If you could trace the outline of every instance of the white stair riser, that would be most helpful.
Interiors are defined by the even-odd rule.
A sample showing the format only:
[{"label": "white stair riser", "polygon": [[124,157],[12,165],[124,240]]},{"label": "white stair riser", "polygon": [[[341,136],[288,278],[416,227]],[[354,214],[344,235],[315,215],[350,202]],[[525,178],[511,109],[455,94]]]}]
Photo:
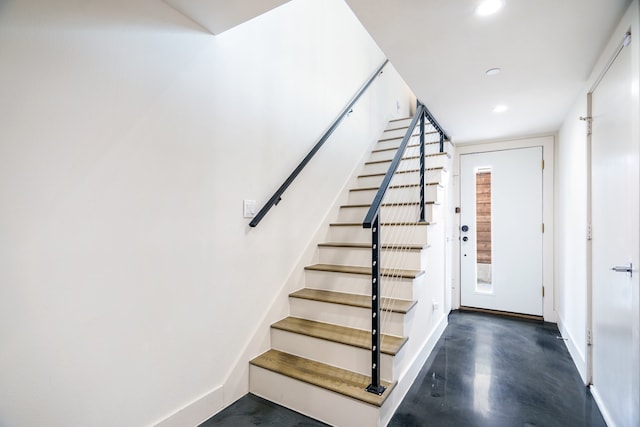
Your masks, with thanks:
[{"label": "white stair riser", "polygon": [[[371,352],[367,349],[329,341],[278,329],[271,328],[271,347],[295,355],[345,369],[365,375],[371,375]],[[393,374],[401,371],[395,369],[393,356],[381,352],[380,369],[381,379],[392,382],[399,379]],[[368,342],[359,343],[370,348],[371,342],[370,337]]]},{"label": "white stair riser", "polygon": [[394,120],[389,122],[386,128],[387,129],[392,129],[402,127],[407,127],[411,124],[412,118],[404,118],[406,119]]},{"label": "white stair riser", "polygon": [[[371,309],[367,308],[356,307],[319,301],[290,297],[290,315],[296,317],[322,322],[331,323],[343,326],[366,330],[371,328]],[[399,336],[405,336],[404,333],[408,329],[405,323],[405,315],[400,313],[392,312],[381,313],[381,329],[383,334],[387,334]]]},{"label": "white stair riser", "polygon": [[[326,264],[369,267],[371,264],[372,252],[371,248],[359,248],[337,247],[320,246],[318,249],[318,259],[320,264]],[[421,259],[421,252],[417,250],[383,249],[380,255],[382,268],[389,267],[418,270],[422,270]]]},{"label": "white stair riser", "polygon": [[[402,138],[400,137],[396,139],[393,139],[381,138],[373,148],[373,150],[381,150],[393,148],[393,149],[397,149],[401,143],[402,142]],[[415,142],[418,143],[420,142]]]},{"label": "white stair riser", "polygon": [[[372,290],[371,277],[367,275],[363,275],[334,272],[326,272],[314,270],[305,270],[305,286],[310,288],[329,291],[349,293],[353,294],[370,295]],[[381,296],[384,297],[408,300],[414,300],[415,288],[421,279],[393,278],[381,277]]]},{"label": "white stair riser", "polygon": [[[404,217],[419,219],[419,205],[413,205],[409,206],[383,206],[381,212],[381,218],[385,219]],[[339,213],[337,222],[344,223],[362,222],[364,219],[369,209],[369,205],[364,207],[341,207]],[[425,204],[425,221],[432,223],[440,221],[441,205],[433,204]]]},{"label": "white stair riser", "polygon": [[[398,138],[396,139],[385,139],[380,141],[373,147],[372,151],[387,150],[394,149],[392,150],[397,150],[402,142],[402,138]],[[439,137],[436,135],[431,135],[427,134],[425,137],[425,153],[435,153],[440,152]],[[419,148],[419,136],[414,136],[409,143],[407,149],[415,147]],[[447,145],[444,146],[444,151],[448,151],[446,149]]]},{"label": "white stair riser", "polygon": [[[388,225],[382,227],[381,234],[381,244],[415,244],[423,246],[428,244],[428,225]],[[337,225],[331,225],[329,231],[328,240],[339,242],[364,242],[371,241],[371,229],[366,229],[358,225],[349,226]]]},{"label": "white stair riser", "polygon": [[[395,203],[416,202],[420,202],[420,191],[419,187],[389,188],[386,192],[382,203]],[[377,189],[369,190],[352,190],[349,192],[348,201],[349,204],[370,204],[378,193]],[[425,185],[425,202],[440,202],[442,199],[443,187],[438,185]]]},{"label": "white stair riser", "polygon": [[[425,137],[425,148],[428,153],[434,153],[439,152],[440,147],[439,144],[439,135],[435,134],[426,134]],[[373,150],[381,150],[393,148],[397,149],[400,145],[403,139],[400,138],[396,139],[387,139],[380,141],[374,146]],[[452,152],[452,146],[450,142],[444,140],[443,149],[444,152]],[[409,145],[419,145],[419,138],[415,138]]]},{"label": "white stair riser", "polygon": [[332,425],[346,427],[379,426],[380,422],[380,408],[362,402],[355,399],[346,398],[339,394],[250,364],[249,376],[251,393]]},{"label": "white stair riser", "polygon": [[[436,155],[434,156],[425,156],[425,168],[427,169],[444,167],[445,169],[449,162],[449,158],[445,155]],[[390,166],[391,162],[381,162],[377,163],[366,163],[363,172],[365,174],[382,173],[386,173]],[[419,168],[419,159],[402,160],[398,166],[398,171],[414,170]]]},{"label": "white stair riser", "polygon": [[[401,125],[393,125],[389,128],[401,128],[399,129],[389,130],[385,130],[379,139],[384,140],[391,138],[403,138],[407,132],[407,128]],[[420,127],[416,126],[413,131],[413,135],[419,136],[419,128]]]},{"label": "white stair riser", "polygon": [[[375,147],[375,150],[371,154],[368,161],[391,160],[395,157],[398,147],[393,145],[393,150],[384,149],[384,151],[376,151],[382,149],[379,147]],[[415,156],[419,156],[420,152],[419,144],[415,145],[412,144],[407,147],[403,155],[403,158]],[[434,154],[439,153],[439,144],[426,144],[425,147],[425,154]],[[390,141],[384,141],[385,143]]]},{"label": "white stair riser", "polygon": [[[398,173],[393,176],[390,185],[404,185],[419,184],[420,180],[420,176],[418,172],[408,172],[406,173]],[[355,188],[379,187],[385,177],[381,174],[377,175],[358,177]],[[443,171],[442,169],[425,170],[425,183],[442,183]]]},{"label": "white stair riser", "polygon": [[[385,243],[394,244],[398,243],[427,245],[427,225],[419,225],[397,226],[393,225],[391,226],[383,226],[381,232],[381,244]],[[328,241],[337,242],[371,242],[371,229],[365,229],[360,226],[340,226],[332,225],[329,230]]]}]

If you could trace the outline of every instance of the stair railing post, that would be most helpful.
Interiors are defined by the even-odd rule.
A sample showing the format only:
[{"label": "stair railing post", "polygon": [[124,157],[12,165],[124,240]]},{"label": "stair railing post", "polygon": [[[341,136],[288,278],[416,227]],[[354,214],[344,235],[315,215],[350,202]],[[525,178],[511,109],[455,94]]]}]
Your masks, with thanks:
[{"label": "stair railing post", "polygon": [[372,298],[372,327],[371,332],[372,336],[371,353],[371,384],[367,387],[367,391],[375,394],[382,395],[386,388],[380,384],[380,289],[380,245],[379,212],[375,218],[371,227],[372,231]]},{"label": "stair railing post", "polygon": [[440,136],[439,143],[440,143],[439,148],[439,152],[442,153],[444,152],[444,133],[441,131],[439,131],[439,138]]},{"label": "stair railing post", "polygon": [[425,114],[423,113],[420,118],[420,215],[419,222],[425,222]]}]

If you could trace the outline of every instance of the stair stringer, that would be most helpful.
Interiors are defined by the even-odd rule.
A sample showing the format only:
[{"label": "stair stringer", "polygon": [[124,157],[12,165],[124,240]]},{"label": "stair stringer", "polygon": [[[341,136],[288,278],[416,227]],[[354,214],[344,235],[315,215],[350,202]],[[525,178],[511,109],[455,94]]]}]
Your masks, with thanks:
[{"label": "stair stringer", "polygon": [[[402,350],[401,370],[394,388],[381,407],[376,407],[317,387],[309,386],[294,379],[280,375],[275,382],[271,373],[261,368],[251,366],[252,384],[251,389],[252,393],[311,417],[335,426],[386,426],[413,383],[447,325],[447,317],[443,310],[444,304],[444,272],[442,268],[433,268],[434,264],[441,263],[432,246],[439,247],[438,241],[442,242],[444,226],[430,226],[431,248],[422,249],[422,265],[431,265],[426,274],[417,279],[414,288],[414,300],[418,301],[408,316],[405,336],[410,337]],[[434,310],[433,301],[438,303]]]},{"label": "stair stringer", "polygon": [[[252,389],[252,393],[311,417],[335,426],[386,426],[412,385],[445,329],[447,325],[447,315],[442,315],[433,319],[434,323],[422,344],[418,346],[411,362],[383,405],[379,408],[317,387],[311,389],[299,381],[284,376],[280,376],[276,385],[270,379],[270,373],[263,369],[251,366],[251,372],[252,378],[258,386]],[[272,385],[269,389],[264,387],[268,384]],[[274,395],[274,388],[278,389]]]},{"label": "stair stringer", "polygon": [[[387,424],[417,376],[447,324],[447,317],[443,309],[445,305],[444,260],[442,256],[446,247],[445,242],[444,224],[429,224],[429,243],[432,247],[421,250],[421,264],[428,273],[420,278],[420,283],[416,286],[414,299],[418,302],[411,310],[406,322],[406,334],[409,339],[402,351],[403,362],[395,386],[383,404],[378,407],[314,386],[280,375],[275,381],[273,374],[257,366],[251,365],[251,392],[299,412],[333,425],[348,426],[383,426]],[[357,188],[357,184],[352,183],[350,189]]]},{"label": "stair stringer", "polygon": [[[448,311],[446,307],[446,293],[449,289],[446,280],[446,265],[445,252],[447,251],[446,222],[442,220],[429,225],[429,247],[423,250],[421,262],[425,269],[426,273],[424,277],[425,282],[414,299],[418,301],[414,308],[413,318],[407,334],[409,339],[405,345],[406,356],[409,360],[400,376],[395,388],[381,408],[379,416],[379,426],[386,426],[409,390],[448,324]],[[439,180],[442,186],[443,195],[442,204],[446,210],[449,188],[449,171],[451,167],[451,156],[444,156],[443,170]],[[449,152],[452,148],[451,142],[445,141],[445,151]]]},{"label": "stair stringer", "polygon": [[[346,203],[350,188],[354,188],[358,176],[362,169],[362,165],[367,161],[372,149],[378,142],[374,137],[368,148],[364,149],[359,160],[355,162],[350,176],[346,179],[343,187],[337,194],[332,205],[327,211],[325,217],[317,226],[313,236],[309,241],[305,249],[294,264],[282,286],[270,301],[265,302],[267,310],[247,340],[242,352],[237,358],[237,362],[228,373],[223,384],[216,388],[216,392],[222,395],[222,403],[216,413],[238,400],[251,391],[249,380],[250,374],[249,363],[252,358],[270,348],[270,329],[272,324],[287,316],[289,312],[289,294],[300,287],[300,283],[304,283],[304,266],[317,262],[318,255],[317,246],[325,240],[326,231],[337,216],[341,205]],[[213,412],[210,416],[216,415]]]},{"label": "stair stringer", "polygon": [[[381,408],[379,426],[386,426],[393,414],[413,383],[447,325],[447,315],[444,311],[444,261],[441,255],[444,248],[444,226],[440,224],[432,224],[429,229],[430,248],[423,250],[424,263],[427,267],[424,282],[415,298],[417,300],[407,334],[408,340],[405,346],[405,356],[408,360],[404,365],[405,369],[399,374],[399,379],[392,393]],[[437,308],[433,303],[437,303]]]}]

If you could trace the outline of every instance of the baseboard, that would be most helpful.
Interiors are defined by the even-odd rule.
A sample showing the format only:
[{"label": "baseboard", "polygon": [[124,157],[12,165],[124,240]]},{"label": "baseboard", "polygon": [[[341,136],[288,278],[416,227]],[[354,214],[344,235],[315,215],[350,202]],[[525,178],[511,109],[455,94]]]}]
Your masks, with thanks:
[{"label": "baseboard", "polygon": [[177,427],[196,426],[205,421],[224,408],[223,391],[223,387],[219,386],[214,389],[203,396],[190,403],[161,421],[154,424],[154,427]]},{"label": "baseboard", "polygon": [[443,333],[448,323],[448,315],[443,315],[427,339],[422,347],[418,352],[391,394],[383,407],[383,412],[380,417],[380,425],[385,426],[388,424],[400,404],[405,397],[436,345]]},{"label": "baseboard", "polygon": [[588,384],[586,359],[584,353],[579,349],[573,336],[565,326],[564,320],[561,314],[559,312],[557,315],[558,323],[557,321],[558,328],[564,340],[564,342],[575,365],[581,377],[584,384]]},{"label": "baseboard", "polygon": [[539,322],[544,322],[544,318],[541,316],[533,315],[511,312],[496,310],[480,308],[464,306],[460,306],[459,309],[460,311],[480,313],[484,314],[488,314],[518,319]]},{"label": "baseboard", "polygon": [[607,410],[597,389],[594,385],[590,385],[590,391],[607,426],[612,427],[616,427],[616,425],[610,414]]}]

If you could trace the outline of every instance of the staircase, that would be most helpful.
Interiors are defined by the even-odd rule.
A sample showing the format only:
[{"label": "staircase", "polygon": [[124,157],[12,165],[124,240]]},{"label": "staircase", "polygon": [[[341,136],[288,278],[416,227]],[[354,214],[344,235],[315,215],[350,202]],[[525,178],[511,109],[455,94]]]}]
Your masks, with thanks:
[{"label": "staircase", "polygon": [[[394,202],[411,202],[407,208],[415,211],[414,218],[419,218],[419,172],[412,166],[419,155],[419,141],[416,137],[411,141],[381,208],[383,226],[401,232],[388,234],[396,241],[382,241],[382,267],[401,264],[393,278],[382,279],[382,304],[392,308],[383,314],[381,345],[380,376],[386,389],[381,396],[364,391],[371,382],[371,231],[362,227],[362,222],[406,130],[411,119],[391,121],[349,192],[347,203],[340,207],[336,222],[330,223],[325,242],[318,245],[316,264],[306,266],[304,287],[290,294],[290,315],[271,326],[271,349],[250,361],[250,392],[332,425],[347,426],[378,426],[387,424],[446,325],[446,316],[442,309],[444,305],[444,265],[441,254],[444,249],[444,227],[439,223],[450,156],[446,153],[439,153],[439,143],[428,143],[425,158],[425,222],[384,223],[384,218],[395,218],[394,210],[401,209]],[[402,243],[402,251],[389,251],[391,243]],[[407,196],[406,186],[415,187],[414,196]]]}]

